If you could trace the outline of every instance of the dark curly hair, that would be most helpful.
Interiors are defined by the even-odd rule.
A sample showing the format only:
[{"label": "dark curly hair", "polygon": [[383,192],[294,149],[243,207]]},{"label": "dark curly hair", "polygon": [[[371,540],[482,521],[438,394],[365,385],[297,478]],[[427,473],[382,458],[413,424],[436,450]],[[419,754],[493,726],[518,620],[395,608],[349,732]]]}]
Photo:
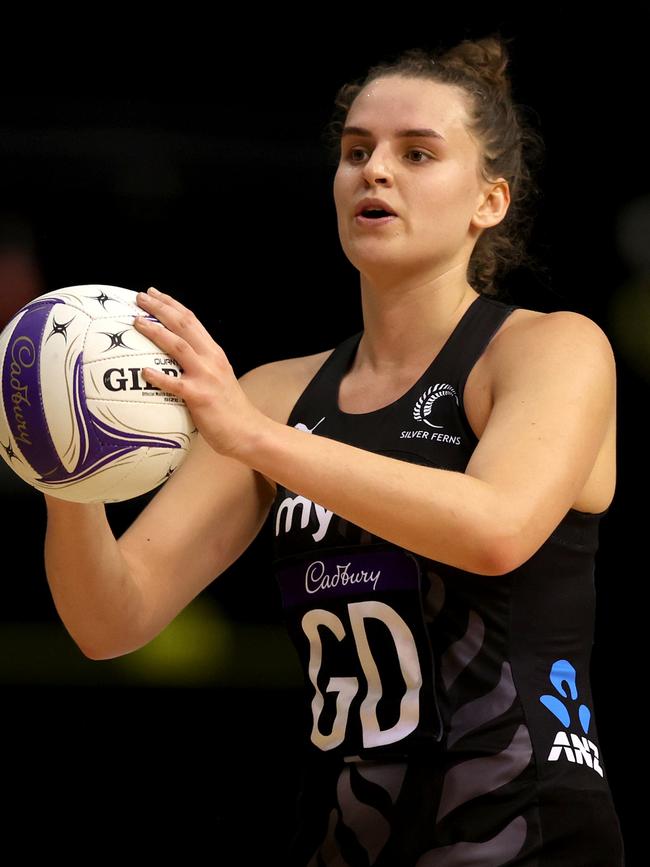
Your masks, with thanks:
[{"label": "dark curly hair", "polygon": [[535,170],[542,164],[545,148],[542,137],[526,119],[526,106],[516,104],[512,98],[510,80],[505,70],[509,62],[508,45],[512,40],[498,33],[475,40],[464,40],[454,47],[431,52],[419,47],[407,49],[395,58],[372,66],[363,79],[341,85],[334,99],[335,108],[320,137],[326,148],[328,163],[336,165],[340,158],[340,136],[349,110],[355,98],[372,80],[390,75],[433,80],[460,87],[468,97],[469,132],[481,143],[480,168],[485,181],[493,181],[502,176],[509,182],[510,202],[506,215],[499,223],[483,231],[478,238],[468,262],[467,280],[476,291],[493,296],[498,294],[497,281],[501,275],[520,265],[545,270],[538,260],[526,253],[533,223],[535,201],[542,193],[534,178]]}]

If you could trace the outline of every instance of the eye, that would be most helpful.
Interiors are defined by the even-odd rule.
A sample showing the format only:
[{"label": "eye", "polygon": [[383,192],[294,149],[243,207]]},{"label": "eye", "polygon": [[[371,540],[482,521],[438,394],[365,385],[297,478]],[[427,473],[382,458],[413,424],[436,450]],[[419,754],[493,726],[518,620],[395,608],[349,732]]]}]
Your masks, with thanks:
[{"label": "eye", "polygon": [[363,149],[361,148],[351,148],[349,152],[349,156],[353,163],[358,161],[353,158],[354,153],[359,153],[359,152],[363,153]]},{"label": "eye", "polygon": [[[421,159],[409,160],[418,163],[420,163],[434,158],[424,151],[416,148],[412,148],[406,153],[413,154],[417,154],[427,159],[425,160]],[[354,154],[365,153],[365,149],[358,147],[349,149],[348,156],[351,162],[356,163],[360,161],[354,158]]]},{"label": "eye", "polygon": [[[421,150],[417,149],[412,149],[408,152],[418,154],[424,156],[428,159],[432,158],[425,152]],[[416,160],[416,162],[423,162],[423,160]]]}]

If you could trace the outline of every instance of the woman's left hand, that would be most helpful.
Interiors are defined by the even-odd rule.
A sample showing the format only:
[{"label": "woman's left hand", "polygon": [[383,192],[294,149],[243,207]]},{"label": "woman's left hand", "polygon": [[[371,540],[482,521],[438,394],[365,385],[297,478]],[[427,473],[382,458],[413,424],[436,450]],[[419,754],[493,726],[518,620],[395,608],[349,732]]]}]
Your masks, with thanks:
[{"label": "woman's left hand", "polygon": [[180,377],[173,377],[151,368],[144,368],[142,375],[145,380],[160,389],[178,396],[184,401],[199,432],[216,452],[236,458],[240,451],[245,451],[245,444],[266,416],[252,404],[240,385],[224,352],[192,312],[169,295],[152,288],[146,293],[138,293],[137,304],[162,323],[153,322],[144,316],[136,316],[133,326],[177,362],[183,371]]}]

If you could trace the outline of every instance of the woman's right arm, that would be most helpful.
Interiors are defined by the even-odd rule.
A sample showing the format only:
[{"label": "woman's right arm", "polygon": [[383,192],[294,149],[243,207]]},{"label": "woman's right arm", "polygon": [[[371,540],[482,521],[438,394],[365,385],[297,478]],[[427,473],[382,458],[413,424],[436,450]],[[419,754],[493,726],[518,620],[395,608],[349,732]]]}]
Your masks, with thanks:
[{"label": "woman's right arm", "polygon": [[[102,504],[77,504],[47,496],[47,526],[45,542],[45,569],[54,604],[66,628],[85,655],[94,659],[109,659],[139,649],[161,632],[182,609],[242,554],[263,526],[275,496],[274,482],[242,463],[214,452],[199,435],[188,457],[159,491],[125,533],[116,541]],[[238,381],[263,412],[271,390],[268,374],[271,364],[248,372]]]},{"label": "woman's right arm", "polygon": [[68,502],[45,495],[47,507],[47,526],[45,540],[45,566],[47,578],[57,612],[71,636],[87,656],[93,657],[100,641],[107,641],[114,630],[131,635],[141,620],[143,604],[139,582],[131,572],[108,523],[104,504],[83,504]]}]

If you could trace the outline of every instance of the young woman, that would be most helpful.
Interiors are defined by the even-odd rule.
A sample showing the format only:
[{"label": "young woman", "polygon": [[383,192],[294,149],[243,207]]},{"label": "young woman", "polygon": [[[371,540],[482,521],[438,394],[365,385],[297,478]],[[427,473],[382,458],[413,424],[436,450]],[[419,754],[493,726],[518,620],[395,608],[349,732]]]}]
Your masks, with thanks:
[{"label": "young woman", "polygon": [[162,324],[140,318],[136,327],[179,361],[185,373],[178,381],[148,370],[147,381],[184,397],[199,430],[199,441],[184,463],[117,542],[101,508],[47,498],[46,568],[55,604],[68,630],[89,658],[110,658],[135,650],[153,639],[192,599],[242,554],[270,515],[276,535],[273,568],[282,596],[286,622],[305,670],[305,771],[288,865],[325,865],[608,865],[623,864],[623,846],[597,733],[588,673],[594,625],[593,573],[599,523],[615,495],[616,364],[608,338],[591,319],[569,310],[544,314],[496,299],[495,274],[522,258],[522,206],[532,186],[525,156],[539,142],[510,98],[506,47],[498,36],[465,42],[434,58],[418,48],[370,70],[364,81],[341,87],[330,129],[339,153],[333,188],[341,245],[360,277],[364,329],[326,352],[265,364],[236,379],[228,359],[190,310],[169,295],[150,289],[138,302]]}]

